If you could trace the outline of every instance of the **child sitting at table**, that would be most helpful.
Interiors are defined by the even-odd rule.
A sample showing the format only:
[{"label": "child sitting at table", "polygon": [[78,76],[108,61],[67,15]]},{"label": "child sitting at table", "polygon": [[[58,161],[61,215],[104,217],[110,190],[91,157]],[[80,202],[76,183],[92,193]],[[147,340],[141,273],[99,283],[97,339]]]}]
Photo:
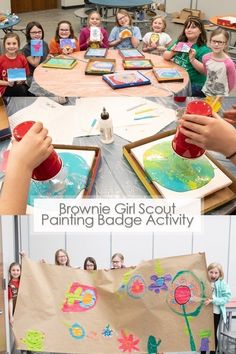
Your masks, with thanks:
[{"label": "child sitting at table", "polygon": [[29,67],[26,59],[23,55],[18,53],[20,46],[20,40],[18,35],[12,32],[10,32],[4,36],[3,43],[3,47],[5,52],[6,53],[0,56],[0,96],[28,96],[28,87],[25,81],[9,81],[8,74],[8,69],[25,69],[26,76],[30,75]]},{"label": "child sitting at table", "polygon": [[[198,17],[194,16],[189,16],[185,22],[184,28],[177,41],[172,45],[164,52],[163,57],[166,60],[173,60],[177,64],[181,66],[188,72],[190,79],[192,91],[192,96],[204,96],[201,90],[206,80],[206,75],[202,73],[202,56],[212,51],[207,47],[206,42],[207,42],[207,38],[203,23]],[[179,44],[185,44],[186,42],[185,48],[178,50],[176,50],[178,42],[182,42]],[[189,47],[189,50],[186,50],[187,46]]]},{"label": "child sitting at table", "polygon": [[157,15],[152,18],[151,25],[152,32],[149,32],[144,35],[143,40],[143,48],[142,48],[144,52],[149,52],[157,54],[162,54],[170,44],[172,40],[170,36],[166,33],[165,32],[166,27],[166,23],[165,19],[161,16]]},{"label": "child sitting at table", "polygon": [[229,94],[234,88],[236,84],[236,70],[235,65],[233,61],[227,53],[226,50],[229,40],[229,33],[225,30],[221,28],[218,28],[212,32],[210,36],[210,46],[213,52],[204,55],[203,60],[203,72],[207,73],[207,78],[202,90],[206,96],[228,96]]},{"label": "child sitting at table", "polygon": [[[49,53],[53,55],[65,54],[66,55],[73,53],[75,51],[79,51],[80,49],[79,41],[78,40],[74,34],[74,31],[72,26],[70,22],[65,20],[66,21],[63,20],[58,23],[56,30],[55,37],[51,39],[50,43],[49,44]],[[61,39],[71,39],[71,43],[73,44],[73,47],[69,45],[70,46],[65,46],[61,47],[60,42]]]},{"label": "child sitting at table", "polygon": [[[49,51],[48,44],[43,40],[44,38],[44,31],[41,24],[37,22],[33,21],[34,22],[29,22],[26,27],[26,36],[27,44],[21,49],[22,53],[26,58],[28,62],[30,71],[30,75],[33,76],[33,73],[36,67],[47,58]],[[31,40],[42,40],[42,49],[43,55],[41,56],[35,56],[31,54]]]},{"label": "child sitting at table", "polygon": [[132,24],[132,20],[131,16],[126,10],[120,9],[116,14],[116,25],[112,30],[109,36],[109,45],[110,47],[114,47],[115,49],[130,48],[134,48],[138,47],[139,43],[142,39],[141,33],[139,28],[137,26],[133,26]]},{"label": "child sitting at table", "polygon": [[[107,48],[109,47],[108,38],[108,34],[106,30],[102,27],[101,26],[101,18],[100,14],[96,11],[92,11],[88,16],[87,25],[87,27],[82,28],[80,32],[79,38],[80,46],[80,50],[85,50],[89,47],[96,48],[102,47],[100,48]],[[99,31],[100,36],[100,40],[99,41],[95,41],[91,40],[91,27],[97,28]]]}]

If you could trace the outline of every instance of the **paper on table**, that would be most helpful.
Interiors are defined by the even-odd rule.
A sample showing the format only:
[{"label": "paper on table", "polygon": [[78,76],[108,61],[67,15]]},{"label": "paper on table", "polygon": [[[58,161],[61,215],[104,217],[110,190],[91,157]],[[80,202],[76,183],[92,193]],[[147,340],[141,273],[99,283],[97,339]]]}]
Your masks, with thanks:
[{"label": "paper on table", "polygon": [[[208,195],[228,186],[232,183],[232,180],[221,171],[211,160],[204,156],[205,160],[207,160],[214,170],[214,177],[207,183],[201,187],[196,189],[191,189],[183,192],[179,192],[174,190],[169,189],[158,183],[157,181],[153,180],[154,185],[155,185],[164,198],[202,198]],[[145,169],[144,164],[144,153],[156,145],[166,141],[171,142],[174,136],[172,135],[165,138],[148,143],[131,149],[131,151],[142,168]],[[180,167],[181,159],[180,157],[178,162],[177,159],[171,171],[166,171],[166,179],[168,175],[173,185],[175,184],[174,180],[171,175],[175,173],[174,168],[178,168],[179,171],[181,171]],[[158,163],[158,157],[156,157],[156,152],[155,152],[151,154],[150,153],[148,158],[152,165],[150,168],[155,169],[155,165],[154,156],[159,165],[160,159]],[[185,180],[184,173],[189,170],[185,169],[181,176],[179,177],[182,183],[182,179]],[[196,162],[199,162],[200,167],[202,157],[199,159],[195,159]],[[162,160],[165,158],[162,154]],[[183,161],[187,159],[182,158]],[[173,156],[175,153],[173,150]],[[192,181],[193,184],[196,181]],[[187,181],[186,183],[191,183]]]},{"label": "paper on table", "polygon": [[[155,131],[157,132],[176,119],[175,112],[174,110],[166,108],[159,104],[143,98],[125,97],[105,97],[99,98],[85,98],[77,99],[76,104],[79,110],[77,114],[76,136],[99,135],[99,123],[100,117],[103,107],[105,107],[113,121],[114,132],[119,135],[124,134],[126,139],[128,135],[130,141],[137,140],[139,136],[138,134],[136,139],[135,137],[138,130],[136,125],[147,126],[151,129],[145,128],[145,133],[140,137],[145,137],[153,134],[153,125],[155,125]],[[96,118],[97,122],[92,128],[92,123]],[[120,128],[129,126],[129,129]],[[142,114],[135,114],[142,111]],[[150,115],[150,119],[146,117]]]},{"label": "paper on table", "polygon": [[75,129],[73,123],[73,119],[70,119],[70,116],[64,106],[61,105],[48,98],[44,97],[40,97],[32,104],[20,110],[9,117],[9,119],[11,130],[13,130],[15,126],[25,121],[30,120],[37,121],[41,121],[48,130],[54,144],[72,144]]}]

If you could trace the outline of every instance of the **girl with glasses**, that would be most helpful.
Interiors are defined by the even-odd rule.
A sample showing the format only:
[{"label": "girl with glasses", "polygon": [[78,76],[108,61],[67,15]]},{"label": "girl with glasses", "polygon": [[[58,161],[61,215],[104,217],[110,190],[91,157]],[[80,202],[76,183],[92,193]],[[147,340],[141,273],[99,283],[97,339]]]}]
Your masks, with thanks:
[{"label": "girl with glasses", "polygon": [[210,46],[213,52],[206,54],[203,58],[203,70],[207,75],[207,79],[204,85],[202,90],[206,96],[214,96],[218,95],[223,96],[228,96],[229,94],[234,88],[236,84],[236,69],[234,63],[226,51],[228,45],[229,39],[229,35],[227,31],[222,28],[218,28],[212,32],[210,36]]},{"label": "girl with glasses", "polygon": [[[109,47],[108,38],[108,34],[106,30],[102,27],[101,26],[101,18],[100,14],[96,11],[92,11],[88,16],[87,27],[82,28],[80,32],[79,40],[80,44],[80,50],[85,50],[89,48],[87,47],[98,48],[107,48]],[[100,41],[96,42],[91,41],[91,27],[96,27],[100,34]]]},{"label": "girl with glasses", "polygon": [[142,39],[141,33],[139,28],[137,26],[133,26],[131,15],[125,10],[121,9],[116,14],[116,25],[112,30],[109,36],[109,45],[110,47],[114,47],[115,49],[130,48],[134,48],[138,47],[139,44]]},{"label": "girl with glasses", "polygon": [[[206,80],[206,76],[202,70],[202,60],[203,56],[211,51],[206,44],[207,40],[206,33],[204,26],[202,22],[199,18],[194,16],[189,16],[185,22],[183,31],[175,42],[164,52],[163,56],[165,60],[173,60],[177,64],[181,66],[188,72],[191,84],[192,92],[192,96],[205,96],[201,90]],[[179,50],[180,51],[175,50],[176,46],[179,42],[184,42],[189,44],[187,45],[191,47],[189,51]]]},{"label": "girl with glasses", "polygon": [[[67,55],[80,50],[79,40],[75,36],[73,28],[70,22],[68,21],[60,21],[57,26],[55,36],[56,37],[52,38],[49,44],[49,50],[50,54],[55,55],[57,55],[62,54]],[[60,43],[60,39],[71,39],[72,46],[65,46],[61,47]]]},{"label": "girl with glasses", "polygon": [[83,269],[86,270],[92,271],[93,270],[97,270],[97,265],[96,260],[92,257],[87,257],[84,262],[84,266]]},{"label": "girl with glasses", "polygon": [[58,249],[55,254],[55,265],[63,266],[67,266],[70,267],[70,260],[67,252],[63,249]]},{"label": "girl with glasses", "polygon": [[[27,43],[22,49],[22,53],[26,58],[28,62],[30,71],[30,75],[33,76],[33,73],[36,67],[41,63],[46,60],[47,57],[49,52],[48,44],[44,41],[44,31],[41,24],[37,22],[33,21],[34,22],[29,22],[26,27],[26,37]],[[42,56],[35,56],[31,54],[31,40],[42,40],[43,54]]]}]

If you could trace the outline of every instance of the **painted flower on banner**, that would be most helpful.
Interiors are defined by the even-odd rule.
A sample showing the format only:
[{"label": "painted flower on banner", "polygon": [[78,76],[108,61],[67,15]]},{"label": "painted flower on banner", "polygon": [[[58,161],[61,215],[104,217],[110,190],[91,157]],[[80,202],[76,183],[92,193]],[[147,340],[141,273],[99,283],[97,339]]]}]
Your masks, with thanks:
[{"label": "painted flower on banner", "polygon": [[102,334],[103,336],[107,338],[112,337],[114,332],[111,328],[109,324],[103,329]]},{"label": "painted flower on banner", "polygon": [[43,332],[34,330],[28,330],[25,335],[25,336],[22,340],[22,341],[26,346],[27,350],[34,351],[43,351],[44,347],[44,342],[45,336]]},{"label": "painted flower on banner", "polygon": [[145,293],[146,289],[146,285],[144,279],[139,275],[134,275],[129,281],[127,288],[128,295],[134,298],[142,298]]},{"label": "painted flower on banner", "polygon": [[[167,302],[173,311],[183,316],[182,306],[184,305],[186,312],[188,316],[197,316],[200,311],[204,301],[204,287],[203,283],[199,280],[193,272],[189,271],[179,271],[173,280],[169,287],[169,294],[167,300]],[[199,301],[200,298],[203,301]]]},{"label": "painted flower on banner", "polygon": [[173,279],[171,284],[169,287],[169,291],[167,297],[167,302],[172,311],[177,314],[184,317],[189,336],[190,350],[196,352],[196,347],[193,335],[188,318],[189,316],[194,317],[198,316],[204,303],[205,293],[205,287],[202,281],[191,271],[184,270],[178,272]]},{"label": "painted flower on banner", "polygon": [[62,310],[64,312],[81,312],[86,311],[91,309],[96,305],[97,297],[97,292],[95,288],[90,286],[84,285],[79,284],[78,282],[74,282],[70,287],[69,291],[65,294],[66,299],[63,305]]},{"label": "painted flower on banner", "polygon": [[80,339],[79,340],[84,338],[85,336],[85,331],[83,327],[77,323],[73,323],[71,327],[69,328],[69,332],[72,337],[76,339]]},{"label": "painted flower on banner", "polygon": [[135,338],[133,334],[130,334],[126,335],[124,331],[125,330],[121,330],[121,336],[118,340],[121,344],[119,347],[119,348],[122,352],[126,352],[130,353],[133,351],[140,351],[140,350],[137,345],[140,341],[140,339],[139,338]]},{"label": "painted flower on banner", "polygon": [[159,294],[163,289],[164,291],[168,290],[168,286],[167,286],[166,282],[170,282],[172,280],[172,276],[170,274],[166,274],[162,276],[158,276],[155,274],[150,277],[150,278],[153,282],[148,286],[148,289],[155,292],[157,294]]}]

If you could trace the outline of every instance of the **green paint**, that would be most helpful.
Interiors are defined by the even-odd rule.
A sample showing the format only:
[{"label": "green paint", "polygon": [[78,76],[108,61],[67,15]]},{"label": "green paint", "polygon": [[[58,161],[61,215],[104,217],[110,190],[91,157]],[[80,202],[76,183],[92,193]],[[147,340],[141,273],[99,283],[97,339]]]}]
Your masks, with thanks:
[{"label": "green paint", "polygon": [[190,339],[190,343],[191,351],[196,351],[196,347],[192,333],[191,329],[189,324],[188,317],[185,310],[185,305],[181,305],[181,306],[183,310],[184,317],[186,322],[186,324],[188,331]]},{"label": "green paint", "polygon": [[123,278],[123,284],[126,285],[127,285],[130,279],[132,273],[131,272],[131,271],[124,273]]},{"label": "green paint", "polygon": [[157,260],[155,264],[155,271],[157,275],[157,276],[161,277],[162,276],[164,272],[161,265],[161,260]]},{"label": "green paint", "polygon": [[200,330],[199,336],[201,337],[199,338],[207,338],[211,337],[211,330],[206,330],[202,329],[204,330]]},{"label": "green paint", "polygon": [[82,288],[77,288],[74,292],[74,293],[69,292],[65,294],[65,296],[67,300],[68,304],[72,305],[76,301],[80,301],[82,298],[81,294],[82,292]]},{"label": "green paint", "polygon": [[43,351],[44,347],[44,341],[45,337],[43,332],[39,331],[32,330],[28,330],[26,333],[25,337],[21,340],[26,346],[27,350],[34,351]]},{"label": "green paint", "polygon": [[148,354],[157,354],[159,346],[160,346],[161,342],[160,338],[157,343],[155,336],[151,336],[153,335],[149,336],[147,346],[147,350]]}]

